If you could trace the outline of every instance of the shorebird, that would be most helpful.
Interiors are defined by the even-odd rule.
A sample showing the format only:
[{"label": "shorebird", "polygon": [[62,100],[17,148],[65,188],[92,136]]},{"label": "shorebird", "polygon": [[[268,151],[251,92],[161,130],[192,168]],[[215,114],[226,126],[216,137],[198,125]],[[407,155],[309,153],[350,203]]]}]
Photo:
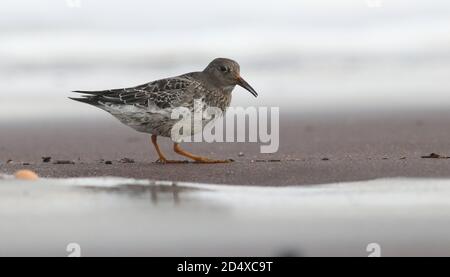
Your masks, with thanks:
[{"label": "shorebird", "polygon": [[[69,98],[74,100],[93,105],[110,113],[124,124],[138,131],[151,134],[151,141],[159,157],[156,162],[165,163],[178,163],[184,161],[168,160],[163,154],[157,142],[157,136],[171,137],[171,129],[179,120],[171,119],[171,114],[174,109],[180,107],[188,108],[192,113],[195,101],[202,101],[206,107],[217,107],[224,113],[230,104],[232,92],[236,85],[243,87],[256,97],[257,93],[240,75],[240,67],[238,63],[230,59],[222,58],[215,58],[203,71],[187,73],[179,76],[152,81],[135,87],[97,91],[73,91],[84,95],[80,98]],[[176,153],[191,159],[199,163],[222,163],[229,162],[232,160],[217,160],[195,155],[182,149],[178,142],[174,141],[173,149]]]}]

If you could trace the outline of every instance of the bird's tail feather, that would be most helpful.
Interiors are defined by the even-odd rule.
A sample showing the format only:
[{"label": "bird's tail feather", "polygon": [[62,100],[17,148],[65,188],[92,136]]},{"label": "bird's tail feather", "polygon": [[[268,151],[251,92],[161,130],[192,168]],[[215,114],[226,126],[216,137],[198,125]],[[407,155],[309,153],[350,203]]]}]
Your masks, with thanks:
[{"label": "bird's tail feather", "polygon": [[85,91],[77,90],[75,91],[71,91],[73,92],[82,94],[95,95],[101,95],[106,93],[110,91]]},{"label": "bird's tail feather", "polygon": [[88,95],[77,98],[75,97],[68,97],[69,99],[80,102],[90,104],[96,106],[98,105],[98,97],[96,96],[86,96]]},{"label": "bird's tail feather", "polygon": [[104,93],[108,91],[86,91],[76,90],[71,92],[82,94],[86,94],[81,96],[80,98],[70,97],[69,98],[69,99],[80,102],[90,104],[95,106],[98,105],[98,101],[100,96],[104,94]]}]

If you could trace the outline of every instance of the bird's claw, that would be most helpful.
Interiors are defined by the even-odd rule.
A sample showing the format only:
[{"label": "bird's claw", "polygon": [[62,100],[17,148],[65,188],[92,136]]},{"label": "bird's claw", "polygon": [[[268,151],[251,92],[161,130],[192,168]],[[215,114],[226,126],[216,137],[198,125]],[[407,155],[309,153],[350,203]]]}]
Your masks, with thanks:
[{"label": "bird's claw", "polygon": [[165,159],[164,159],[159,158],[154,162],[157,163],[164,164],[168,161]]}]

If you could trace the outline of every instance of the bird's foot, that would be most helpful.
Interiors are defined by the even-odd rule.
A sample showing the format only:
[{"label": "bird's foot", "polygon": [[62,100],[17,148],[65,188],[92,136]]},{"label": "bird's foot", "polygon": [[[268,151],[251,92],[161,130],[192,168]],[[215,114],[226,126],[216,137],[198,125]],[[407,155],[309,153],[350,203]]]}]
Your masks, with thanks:
[{"label": "bird's foot", "polygon": [[195,163],[203,163],[207,164],[224,163],[230,163],[235,161],[232,159],[221,160],[217,160],[201,157],[197,159],[195,159]]},{"label": "bird's foot", "polygon": [[164,158],[160,158],[154,162],[157,163],[164,164],[177,163],[188,163],[188,161],[186,160],[168,160]]}]

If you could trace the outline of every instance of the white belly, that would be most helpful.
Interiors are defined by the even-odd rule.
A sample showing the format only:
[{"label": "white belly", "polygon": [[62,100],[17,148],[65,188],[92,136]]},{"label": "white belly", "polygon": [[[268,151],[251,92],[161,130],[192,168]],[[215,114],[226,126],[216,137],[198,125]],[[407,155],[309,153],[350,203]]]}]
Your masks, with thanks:
[{"label": "white belly", "polygon": [[[105,104],[100,107],[114,116],[124,124],[140,132],[148,133],[160,136],[170,137],[171,135],[172,127],[178,122],[184,125],[185,130],[190,130],[192,135],[202,131],[205,125],[217,119],[216,115],[208,119],[203,118],[203,114],[201,110],[196,111],[197,120],[201,120],[201,124],[195,123],[195,125],[193,120],[189,121],[182,117],[176,117],[172,120],[172,115],[173,109],[171,108],[162,109],[155,107],[148,107],[144,108],[139,106],[127,105]],[[192,111],[191,114],[193,116]]]}]

